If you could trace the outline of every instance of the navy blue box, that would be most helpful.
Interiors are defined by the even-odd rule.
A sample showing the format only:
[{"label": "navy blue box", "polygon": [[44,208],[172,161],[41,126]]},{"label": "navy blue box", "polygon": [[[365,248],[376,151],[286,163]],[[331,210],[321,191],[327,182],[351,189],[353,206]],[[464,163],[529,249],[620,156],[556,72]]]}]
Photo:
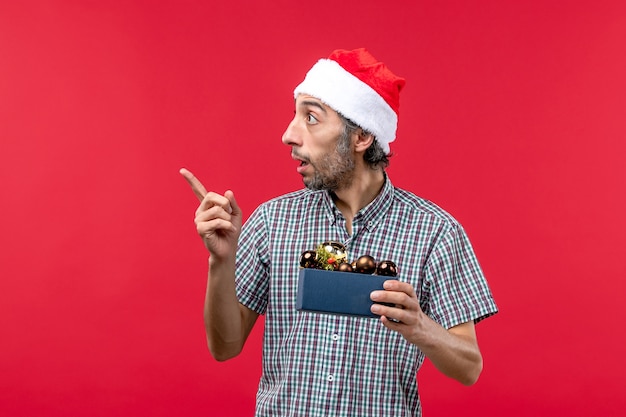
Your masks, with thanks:
[{"label": "navy blue box", "polygon": [[370,298],[370,293],[375,290],[382,290],[384,281],[395,278],[349,272],[339,272],[304,268],[299,271],[296,310],[368,317],[380,317],[370,312],[373,303]]}]

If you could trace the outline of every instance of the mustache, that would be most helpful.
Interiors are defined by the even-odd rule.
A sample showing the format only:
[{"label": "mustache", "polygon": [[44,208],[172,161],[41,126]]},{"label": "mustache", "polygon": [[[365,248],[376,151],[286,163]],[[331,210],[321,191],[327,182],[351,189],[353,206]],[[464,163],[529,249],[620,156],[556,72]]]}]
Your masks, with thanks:
[{"label": "mustache", "polygon": [[292,150],[291,154],[292,158],[300,160],[310,164],[310,159],[294,150]]}]

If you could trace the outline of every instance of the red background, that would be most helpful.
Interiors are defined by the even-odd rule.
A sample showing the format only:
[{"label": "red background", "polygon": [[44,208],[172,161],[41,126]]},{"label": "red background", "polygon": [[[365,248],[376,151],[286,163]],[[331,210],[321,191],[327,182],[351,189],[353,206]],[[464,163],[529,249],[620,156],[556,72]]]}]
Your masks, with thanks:
[{"label": "red background", "polygon": [[247,216],[261,201],[302,186],[280,137],[293,113],[292,90],[312,64],[335,48],[366,47],[408,81],[402,95],[399,131],[389,172],[395,184],[429,198],[455,215],[467,229],[502,312],[477,327],[486,367],[477,385],[467,388],[443,377],[428,362],[419,377],[426,416],[617,416],[625,413],[624,379],[626,244],[626,144],[626,7],[623,1],[455,1],[385,2],[365,0],[301,2],[187,1],[4,1],[0,1],[0,416],[192,416],[251,415],[259,375],[262,327],[258,325],[240,357],[225,363],[214,362],[206,348],[201,316],[208,258],[191,222],[197,202],[177,170],[185,165],[217,192],[232,188]]}]

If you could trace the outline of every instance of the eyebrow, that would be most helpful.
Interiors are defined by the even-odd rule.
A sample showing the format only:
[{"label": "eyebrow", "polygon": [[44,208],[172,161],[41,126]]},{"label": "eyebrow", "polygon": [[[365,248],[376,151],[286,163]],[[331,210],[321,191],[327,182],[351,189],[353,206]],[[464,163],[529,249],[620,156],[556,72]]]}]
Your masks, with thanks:
[{"label": "eyebrow", "polygon": [[327,112],[324,106],[320,103],[319,102],[306,100],[307,101],[302,101],[300,104],[300,106],[312,106],[318,108],[325,114],[327,114]]}]

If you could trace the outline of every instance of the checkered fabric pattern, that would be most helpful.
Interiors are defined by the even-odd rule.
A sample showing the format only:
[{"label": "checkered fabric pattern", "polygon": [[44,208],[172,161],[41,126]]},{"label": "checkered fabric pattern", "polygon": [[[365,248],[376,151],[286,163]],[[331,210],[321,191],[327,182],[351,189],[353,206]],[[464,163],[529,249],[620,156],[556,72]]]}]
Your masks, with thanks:
[{"label": "checkered fabric pattern", "polygon": [[492,296],[465,232],[455,219],[434,204],[393,186],[388,178],[380,195],[353,218],[352,235],[347,234],[345,220],[326,191],[301,190],[274,199],[258,207],[245,224],[239,241],[236,287],[240,303],[265,316],[262,375],[257,395],[256,416],[329,416],[344,417],[421,416],[416,374],[424,360],[423,353],[397,333],[386,328],[377,319],[302,312],[295,309],[300,254],[304,251],[313,249],[322,242],[332,240],[345,243],[351,261],[366,253],[378,260],[389,259],[398,264],[399,280],[411,283],[416,289],[421,306],[425,313],[446,328],[472,320],[476,322],[498,312]]}]

